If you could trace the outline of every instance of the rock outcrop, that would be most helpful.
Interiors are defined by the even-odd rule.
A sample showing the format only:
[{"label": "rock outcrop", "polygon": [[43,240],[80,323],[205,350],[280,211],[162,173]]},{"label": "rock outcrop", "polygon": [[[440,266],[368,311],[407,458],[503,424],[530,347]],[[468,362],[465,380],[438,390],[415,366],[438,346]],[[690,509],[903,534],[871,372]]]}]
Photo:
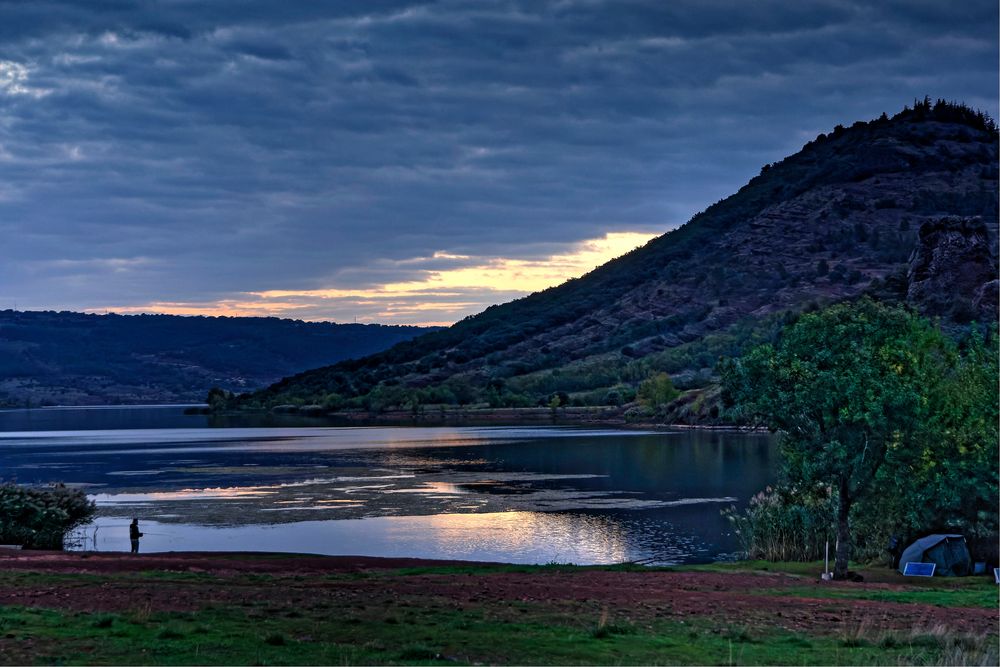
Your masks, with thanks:
[{"label": "rock outcrop", "polygon": [[945,318],[961,324],[972,320],[993,321],[997,315],[997,262],[991,244],[987,226],[980,217],[946,217],[924,223],[919,229],[918,242],[911,256],[908,273],[907,301],[925,316]]}]

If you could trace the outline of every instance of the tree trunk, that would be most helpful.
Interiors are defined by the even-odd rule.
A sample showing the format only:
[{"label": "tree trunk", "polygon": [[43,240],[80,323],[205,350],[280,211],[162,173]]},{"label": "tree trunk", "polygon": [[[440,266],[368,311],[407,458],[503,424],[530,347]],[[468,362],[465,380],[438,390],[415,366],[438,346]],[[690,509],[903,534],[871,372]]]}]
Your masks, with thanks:
[{"label": "tree trunk", "polygon": [[849,516],[851,504],[848,481],[845,479],[840,482],[837,527],[837,542],[833,575],[835,580],[843,580],[847,578],[851,541],[849,525]]}]

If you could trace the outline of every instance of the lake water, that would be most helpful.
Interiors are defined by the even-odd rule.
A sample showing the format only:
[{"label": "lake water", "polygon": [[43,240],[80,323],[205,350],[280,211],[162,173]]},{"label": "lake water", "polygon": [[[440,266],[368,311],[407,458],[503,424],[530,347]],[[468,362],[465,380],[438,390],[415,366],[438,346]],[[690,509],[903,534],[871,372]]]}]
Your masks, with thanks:
[{"label": "lake water", "polygon": [[565,562],[592,564],[640,560],[660,564],[731,558],[738,546],[719,510],[730,505],[744,506],[749,498],[773,481],[777,454],[773,439],[767,435],[683,430],[649,432],[558,427],[332,427],[291,417],[222,420],[202,415],[184,415],[181,406],[113,408],[63,408],[0,411],[0,475],[24,483],[62,482],[83,487],[98,504],[99,518],[77,535],[78,547],[104,551],[127,550],[130,517],[140,518],[143,552],[179,550],[245,550],[435,558],[530,563]]}]

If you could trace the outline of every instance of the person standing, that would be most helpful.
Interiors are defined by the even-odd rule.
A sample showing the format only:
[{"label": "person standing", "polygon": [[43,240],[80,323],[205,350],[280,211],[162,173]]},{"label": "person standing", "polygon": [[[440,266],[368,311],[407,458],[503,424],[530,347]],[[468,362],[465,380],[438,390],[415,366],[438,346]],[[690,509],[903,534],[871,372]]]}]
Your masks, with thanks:
[{"label": "person standing", "polygon": [[139,531],[138,522],[138,518],[133,518],[129,531],[131,546],[131,553],[138,553],[139,547],[139,538],[143,536],[143,533]]}]

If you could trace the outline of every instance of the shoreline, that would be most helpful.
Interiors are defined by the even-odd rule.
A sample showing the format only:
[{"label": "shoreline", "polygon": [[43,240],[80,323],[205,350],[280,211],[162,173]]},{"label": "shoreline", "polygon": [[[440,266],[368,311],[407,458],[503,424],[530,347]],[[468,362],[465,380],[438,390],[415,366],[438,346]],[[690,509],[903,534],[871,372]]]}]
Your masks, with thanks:
[{"label": "shoreline", "polygon": [[535,571],[540,572],[593,571],[679,574],[701,572],[720,574],[752,574],[763,577],[791,577],[822,586],[849,588],[897,586],[925,589],[960,588],[985,582],[995,586],[992,574],[929,578],[905,577],[894,568],[883,565],[863,565],[851,562],[851,569],[866,575],[859,581],[825,581],[820,578],[823,562],[780,562],[737,560],[712,560],[664,565],[645,564],[642,560],[598,564],[552,563],[521,563],[500,561],[349,554],[337,555],[303,552],[238,550],[232,551],[212,551],[184,550],[132,554],[127,551],[41,550],[16,548],[9,545],[0,545],[0,567],[9,570],[33,570],[117,572],[155,570],[208,572],[214,565],[226,573],[263,571],[291,574],[301,571],[357,572],[371,570],[428,569],[461,569],[493,571]]},{"label": "shoreline", "polygon": [[583,406],[556,408],[536,407],[523,408],[443,407],[425,407],[415,414],[410,410],[397,409],[374,413],[364,410],[345,410],[328,412],[316,406],[279,406],[271,409],[211,410],[205,403],[154,403],[150,404],[115,404],[53,405],[26,407],[2,407],[0,412],[43,412],[59,410],[101,411],[106,410],[179,409],[187,415],[202,415],[212,418],[297,418],[326,422],[333,426],[400,426],[411,427],[428,426],[571,426],[612,428],[626,430],[696,430],[741,433],[766,433],[766,429],[735,424],[643,421],[630,421],[625,418],[626,409],[616,406]]},{"label": "shoreline", "polygon": [[316,406],[278,406],[271,409],[242,410],[213,412],[207,408],[190,412],[209,416],[238,418],[242,416],[295,417],[330,421],[335,426],[531,426],[570,426],[615,428],[625,430],[670,430],[675,429],[757,433],[768,432],[762,428],[723,423],[688,423],[626,420],[624,408],[608,406],[567,407],[554,409],[541,407],[525,408],[501,408],[455,407],[424,410],[415,414],[410,410],[388,410],[377,413],[361,410],[324,411]]},{"label": "shoreline", "polygon": [[60,570],[67,568],[100,571],[127,571],[165,569],[176,571],[202,570],[214,564],[225,565],[225,570],[251,571],[260,570],[275,571],[279,563],[282,571],[294,572],[301,569],[339,571],[354,571],[362,569],[393,569],[417,567],[534,567],[501,562],[352,555],[331,555],[291,552],[245,551],[175,551],[132,554],[126,551],[84,551],[66,550],[62,551],[14,549],[0,546],[0,565],[7,569],[27,569]]}]

